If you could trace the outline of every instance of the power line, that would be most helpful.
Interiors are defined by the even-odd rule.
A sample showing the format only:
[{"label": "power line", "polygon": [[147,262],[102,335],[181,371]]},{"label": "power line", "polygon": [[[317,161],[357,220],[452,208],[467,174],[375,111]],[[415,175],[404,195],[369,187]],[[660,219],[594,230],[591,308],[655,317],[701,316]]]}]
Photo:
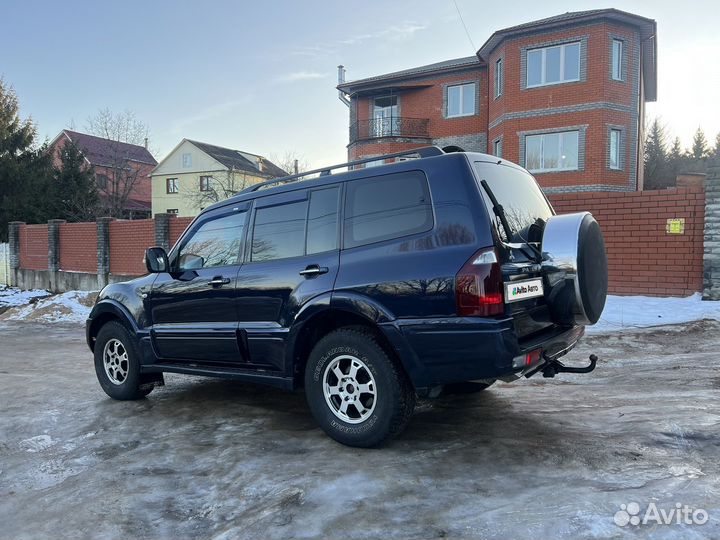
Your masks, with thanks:
[{"label": "power line", "polygon": [[463,27],[473,49],[473,50],[474,55],[477,51],[477,49],[471,37],[458,6],[456,0],[452,0],[457,12]]}]

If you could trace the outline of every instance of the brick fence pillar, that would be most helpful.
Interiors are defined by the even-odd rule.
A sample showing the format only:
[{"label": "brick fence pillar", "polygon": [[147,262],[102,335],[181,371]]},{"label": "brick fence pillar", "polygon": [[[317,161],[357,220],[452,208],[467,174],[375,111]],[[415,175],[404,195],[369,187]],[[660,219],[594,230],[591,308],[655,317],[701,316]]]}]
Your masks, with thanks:
[{"label": "brick fence pillar", "polygon": [[9,239],[9,265],[10,275],[8,276],[9,284],[17,286],[18,282],[17,274],[20,267],[20,249],[19,231],[21,226],[25,225],[25,222],[14,221],[9,223],[8,227]]},{"label": "brick fence pillar", "polygon": [[156,246],[164,248],[167,252],[170,248],[170,220],[175,217],[175,214],[167,213],[159,213],[154,215],[155,231],[155,242]]},{"label": "brick fence pillar", "polygon": [[710,159],[708,163],[707,176],[705,182],[705,210],[704,241],[703,300],[720,300],[720,159]]},{"label": "brick fence pillar", "polygon": [[106,217],[102,217],[96,219],[97,229],[97,264],[98,286],[101,288],[108,284],[110,269],[110,224],[114,218]]},{"label": "brick fence pillar", "polygon": [[64,220],[54,219],[48,221],[48,270],[55,272],[60,270],[60,248],[59,235],[60,225],[67,222]]}]

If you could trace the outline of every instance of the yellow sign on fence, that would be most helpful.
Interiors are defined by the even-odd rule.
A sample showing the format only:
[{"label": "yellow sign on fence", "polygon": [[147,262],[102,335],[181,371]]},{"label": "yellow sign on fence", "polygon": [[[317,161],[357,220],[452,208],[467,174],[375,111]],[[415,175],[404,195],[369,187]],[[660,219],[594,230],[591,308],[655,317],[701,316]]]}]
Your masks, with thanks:
[{"label": "yellow sign on fence", "polygon": [[685,226],[685,218],[671,218],[667,219],[666,228],[666,232],[669,234],[684,234]]}]

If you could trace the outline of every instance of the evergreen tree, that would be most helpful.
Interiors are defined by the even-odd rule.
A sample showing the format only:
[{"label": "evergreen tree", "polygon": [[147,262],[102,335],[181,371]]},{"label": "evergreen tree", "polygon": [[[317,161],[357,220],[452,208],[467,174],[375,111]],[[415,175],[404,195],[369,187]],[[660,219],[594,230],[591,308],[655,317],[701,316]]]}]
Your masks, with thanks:
[{"label": "evergreen tree", "polygon": [[694,159],[702,159],[708,156],[709,151],[706,138],[704,133],[699,126],[693,138],[693,143],[692,147],[691,154]]},{"label": "evergreen tree", "polygon": [[67,143],[60,152],[61,165],[53,169],[53,201],[55,205],[55,216],[71,222],[90,221],[96,218],[99,205],[99,196],[93,170],[86,166],[83,155],[74,143]]},{"label": "evergreen tree", "polygon": [[7,226],[9,221],[20,220],[28,222],[42,222],[48,219],[50,212],[49,181],[50,161],[45,148],[35,149],[36,130],[31,120],[20,120],[18,101],[13,89],[0,79],[0,241],[7,240]]},{"label": "evergreen tree", "polygon": [[646,189],[662,189],[673,185],[674,177],[668,163],[668,156],[666,146],[666,139],[665,128],[660,122],[658,118],[655,118],[650,126],[645,143],[644,169],[645,173],[645,185]]},{"label": "evergreen tree", "polygon": [[671,148],[668,156],[671,161],[677,162],[681,159],[683,155],[683,151],[681,145],[679,137],[675,137]]},{"label": "evergreen tree", "polygon": [[719,158],[720,158],[720,131],[716,136],[714,150],[713,148],[713,153],[714,157]]}]

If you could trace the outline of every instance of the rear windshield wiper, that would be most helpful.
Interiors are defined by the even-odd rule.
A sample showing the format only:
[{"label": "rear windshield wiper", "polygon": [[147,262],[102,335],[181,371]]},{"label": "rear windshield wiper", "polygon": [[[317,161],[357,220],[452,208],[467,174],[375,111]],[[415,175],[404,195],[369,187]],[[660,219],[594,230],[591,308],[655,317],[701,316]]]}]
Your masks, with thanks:
[{"label": "rear windshield wiper", "polygon": [[481,180],[481,185],[487,194],[493,205],[493,211],[500,221],[508,240],[507,246],[511,248],[519,249],[528,255],[525,249],[528,248],[534,253],[535,257],[529,255],[531,259],[536,257],[538,261],[542,261],[542,254],[536,247],[521,237],[523,244],[513,244],[512,241],[514,236],[507,220],[503,206],[499,202],[493,192],[486,180]]}]

